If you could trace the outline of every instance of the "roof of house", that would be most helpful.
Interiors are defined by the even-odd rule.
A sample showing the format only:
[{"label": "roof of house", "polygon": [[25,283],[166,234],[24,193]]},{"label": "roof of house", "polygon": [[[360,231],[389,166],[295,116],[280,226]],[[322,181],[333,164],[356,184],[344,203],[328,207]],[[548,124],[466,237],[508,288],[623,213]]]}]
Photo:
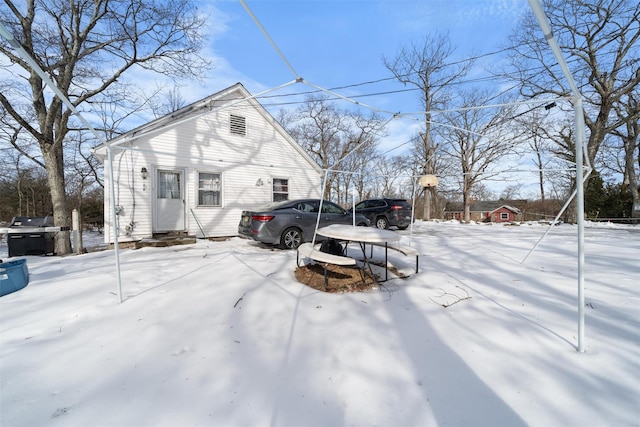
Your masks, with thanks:
[{"label": "roof of house", "polygon": [[166,115],[139,126],[94,148],[93,153],[105,159],[107,152],[107,146],[117,146],[154,133],[163,131],[170,127],[192,120],[222,108],[227,108],[242,102],[248,102],[275,128],[279,131],[314,168],[320,171],[320,167],[302,148],[280,124],[255,98],[240,82]]},{"label": "roof of house", "polygon": [[[518,208],[509,205],[504,202],[506,201],[478,201],[470,204],[470,212],[489,212],[491,213],[500,209],[503,208],[507,209],[517,214],[521,212]],[[454,203],[448,203],[446,207],[446,212],[459,212],[463,211],[463,204],[458,202]]]}]

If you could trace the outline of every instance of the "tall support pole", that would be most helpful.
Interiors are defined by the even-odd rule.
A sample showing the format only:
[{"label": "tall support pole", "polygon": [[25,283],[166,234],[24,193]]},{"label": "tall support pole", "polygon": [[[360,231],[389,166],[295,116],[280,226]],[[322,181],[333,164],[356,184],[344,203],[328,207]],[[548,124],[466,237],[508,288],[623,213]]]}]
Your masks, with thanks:
[{"label": "tall support pole", "polygon": [[584,286],[584,266],[585,262],[584,245],[584,195],[583,144],[585,133],[585,127],[582,101],[582,97],[576,97],[574,102],[575,114],[576,140],[575,148],[576,152],[576,208],[577,214],[578,236],[578,352],[584,352],[585,324],[585,320],[584,309],[585,305]]},{"label": "tall support pole", "polygon": [[119,303],[123,303],[122,292],[119,252],[118,229],[118,221],[115,204],[115,179],[113,169],[113,163],[112,148],[110,145],[106,145],[108,157],[110,192],[110,200],[111,216],[112,222],[111,226],[114,244],[114,252],[116,269],[116,273],[118,293]]},{"label": "tall support pole", "polygon": [[[576,202],[578,234],[578,342],[577,350],[584,353],[584,323],[584,306],[585,302],[584,293],[584,170],[584,152],[585,128],[582,96],[570,71],[553,33],[550,25],[539,0],[528,0],[548,44],[552,51],[572,91],[575,117],[575,131],[576,185]],[[590,165],[586,177],[591,170]]]}]

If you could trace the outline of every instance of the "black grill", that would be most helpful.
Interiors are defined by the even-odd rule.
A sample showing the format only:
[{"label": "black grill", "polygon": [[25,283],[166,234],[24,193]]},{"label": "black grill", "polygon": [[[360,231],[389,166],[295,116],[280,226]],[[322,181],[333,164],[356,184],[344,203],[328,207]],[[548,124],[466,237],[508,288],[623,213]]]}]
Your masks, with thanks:
[{"label": "black grill", "polygon": [[7,233],[8,253],[9,257],[31,255],[40,255],[55,254],[54,249],[54,241],[56,232],[60,230],[60,227],[54,227],[53,217],[49,216],[43,217],[14,217],[11,222]]}]

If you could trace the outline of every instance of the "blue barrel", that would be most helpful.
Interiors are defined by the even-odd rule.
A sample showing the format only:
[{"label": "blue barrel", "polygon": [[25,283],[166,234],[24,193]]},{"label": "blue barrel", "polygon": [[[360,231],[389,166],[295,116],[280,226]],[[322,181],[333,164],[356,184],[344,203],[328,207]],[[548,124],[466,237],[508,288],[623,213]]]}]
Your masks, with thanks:
[{"label": "blue barrel", "polygon": [[0,262],[0,297],[19,290],[27,286],[29,279],[28,267],[25,259],[6,262]]}]

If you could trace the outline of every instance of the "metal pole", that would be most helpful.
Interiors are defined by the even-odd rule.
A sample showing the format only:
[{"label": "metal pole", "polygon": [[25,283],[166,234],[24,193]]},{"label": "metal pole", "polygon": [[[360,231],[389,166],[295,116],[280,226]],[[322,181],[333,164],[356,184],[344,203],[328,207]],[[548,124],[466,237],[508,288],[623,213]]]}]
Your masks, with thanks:
[{"label": "metal pole", "polygon": [[576,187],[577,195],[576,202],[578,233],[578,352],[584,352],[585,326],[585,320],[584,309],[585,305],[584,286],[584,266],[585,262],[584,243],[584,184],[583,161],[583,142],[585,133],[585,129],[582,101],[581,97],[576,96],[574,108],[575,108],[576,136]]},{"label": "metal pole", "polygon": [[319,227],[320,217],[322,213],[323,202],[324,198],[324,191],[326,183],[328,178],[328,174],[330,170],[330,168],[325,170],[325,174],[324,178],[322,182],[321,195],[319,204],[319,208],[316,220],[316,224],[312,241],[312,248],[315,244],[317,234],[317,230]]},{"label": "metal pole", "polygon": [[355,185],[351,192],[352,200],[352,218],[354,228],[356,225],[356,218],[355,220],[356,215],[356,211],[355,207],[356,205],[355,198],[356,194],[356,190]]},{"label": "metal pole", "polygon": [[[585,301],[584,292],[584,181],[585,177],[584,172],[583,143],[585,139],[585,128],[582,96],[564,58],[539,0],[528,0],[548,44],[557,60],[560,67],[572,91],[574,104],[575,126],[576,131],[575,142],[576,170],[576,201],[578,236],[578,352],[584,352],[584,305]],[[592,171],[589,167],[587,175]]]},{"label": "metal pole", "polygon": [[117,219],[117,215],[115,205],[115,182],[113,168],[113,163],[112,150],[111,146],[107,145],[106,146],[108,156],[110,191],[110,201],[112,225],[112,230],[114,242],[114,251],[116,267],[117,286],[119,303],[123,301],[120,269],[119,248]]}]

